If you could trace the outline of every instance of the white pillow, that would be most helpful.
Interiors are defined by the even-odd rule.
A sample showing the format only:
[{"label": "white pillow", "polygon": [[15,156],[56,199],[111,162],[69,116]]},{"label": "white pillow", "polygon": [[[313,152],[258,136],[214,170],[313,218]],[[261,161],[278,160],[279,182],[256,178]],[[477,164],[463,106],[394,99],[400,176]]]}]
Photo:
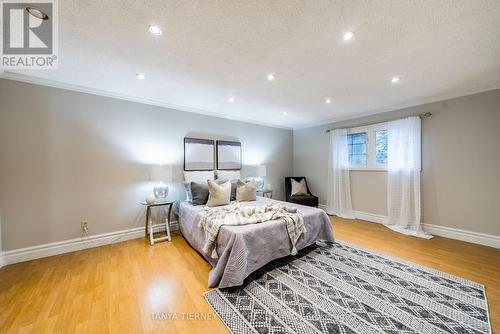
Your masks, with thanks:
[{"label": "white pillow", "polygon": [[206,183],[208,179],[209,180],[214,180],[215,178],[214,171],[184,171],[184,180],[189,183],[191,182],[202,183]]},{"label": "white pillow", "polygon": [[301,179],[300,182],[298,182],[293,179],[291,179],[291,195],[306,195],[308,194],[306,185],[305,180],[306,179]]},{"label": "white pillow", "polygon": [[236,199],[238,202],[247,201],[255,201],[256,199],[256,185],[255,180],[252,180],[246,183],[238,179],[237,184],[236,195]]},{"label": "white pillow", "polygon": [[231,190],[231,182],[227,181],[221,184],[220,185],[213,181],[209,180],[208,182],[209,198],[208,196],[207,207],[211,207],[230,204]]},{"label": "white pillow", "polygon": [[237,180],[241,178],[240,174],[240,170],[217,170],[217,179],[220,180]]}]

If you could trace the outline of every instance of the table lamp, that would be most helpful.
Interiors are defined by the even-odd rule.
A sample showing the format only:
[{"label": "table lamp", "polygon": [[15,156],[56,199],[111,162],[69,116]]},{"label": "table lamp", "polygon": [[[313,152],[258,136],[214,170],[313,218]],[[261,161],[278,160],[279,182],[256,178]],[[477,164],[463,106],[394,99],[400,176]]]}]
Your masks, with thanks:
[{"label": "table lamp", "polygon": [[257,190],[262,191],[264,190],[264,182],[263,177],[266,177],[267,172],[266,165],[258,165],[256,169],[256,186]]},{"label": "table lamp", "polygon": [[168,187],[166,183],[172,181],[172,166],[160,165],[152,165],[151,174],[151,179],[155,184],[153,191],[154,195],[156,199],[165,199],[168,194]]}]

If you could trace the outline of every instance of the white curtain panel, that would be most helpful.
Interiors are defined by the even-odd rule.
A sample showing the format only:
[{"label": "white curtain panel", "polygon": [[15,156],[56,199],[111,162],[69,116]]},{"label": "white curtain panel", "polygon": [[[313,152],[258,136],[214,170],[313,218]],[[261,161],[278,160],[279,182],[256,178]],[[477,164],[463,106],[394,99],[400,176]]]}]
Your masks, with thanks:
[{"label": "white curtain panel", "polygon": [[328,214],[332,214],[344,218],[354,219],[352,208],[350,188],[349,165],[348,151],[347,130],[345,129],[335,129],[330,132],[329,164],[328,171],[327,211]]},{"label": "white curtain panel", "polygon": [[417,116],[396,120],[388,123],[388,219],[387,226],[396,231],[405,234],[425,238],[433,238],[430,234],[425,233],[422,228],[421,219],[421,187],[420,183],[421,161],[421,118]]}]

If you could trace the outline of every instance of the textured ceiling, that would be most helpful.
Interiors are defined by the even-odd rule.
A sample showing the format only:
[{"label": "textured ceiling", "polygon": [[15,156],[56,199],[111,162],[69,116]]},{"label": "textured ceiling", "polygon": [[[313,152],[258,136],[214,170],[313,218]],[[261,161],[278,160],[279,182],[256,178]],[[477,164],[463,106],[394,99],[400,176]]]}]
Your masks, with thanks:
[{"label": "textured ceiling", "polygon": [[[500,69],[500,1],[475,0],[393,1],[292,1],[161,1],[109,0],[103,1],[59,0],[60,34],[59,70],[21,72],[42,80],[87,88],[186,110],[288,127],[302,127],[332,120],[344,119],[499,87]],[[161,26],[164,35],[154,36],[147,31],[150,24]],[[345,30],[355,30],[355,39],[346,43],[341,39]],[[395,85],[389,83],[393,75],[401,75],[401,82]],[[136,72],[145,72],[146,80],[135,79]],[[276,81],[266,81],[266,74],[275,73]],[[325,97],[332,98],[332,104],[325,104]],[[234,97],[235,103],[227,103],[230,96]]]}]

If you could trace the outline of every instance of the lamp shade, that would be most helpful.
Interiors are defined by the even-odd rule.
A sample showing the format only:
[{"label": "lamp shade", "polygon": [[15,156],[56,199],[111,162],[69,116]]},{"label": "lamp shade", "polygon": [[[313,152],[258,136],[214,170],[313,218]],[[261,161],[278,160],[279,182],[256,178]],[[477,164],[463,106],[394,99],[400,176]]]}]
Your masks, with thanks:
[{"label": "lamp shade", "polygon": [[172,181],[172,166],[162,165],[152,165],[151,172],[151,181],[156,182],[168,182]]},{"label": "lamp shade", "polygon": [[265,177],[267,173],[266,174],[267,170],[266,165],[259,165],[258,167],[257,165],[256,172],[256,176],[259,177]]}]

